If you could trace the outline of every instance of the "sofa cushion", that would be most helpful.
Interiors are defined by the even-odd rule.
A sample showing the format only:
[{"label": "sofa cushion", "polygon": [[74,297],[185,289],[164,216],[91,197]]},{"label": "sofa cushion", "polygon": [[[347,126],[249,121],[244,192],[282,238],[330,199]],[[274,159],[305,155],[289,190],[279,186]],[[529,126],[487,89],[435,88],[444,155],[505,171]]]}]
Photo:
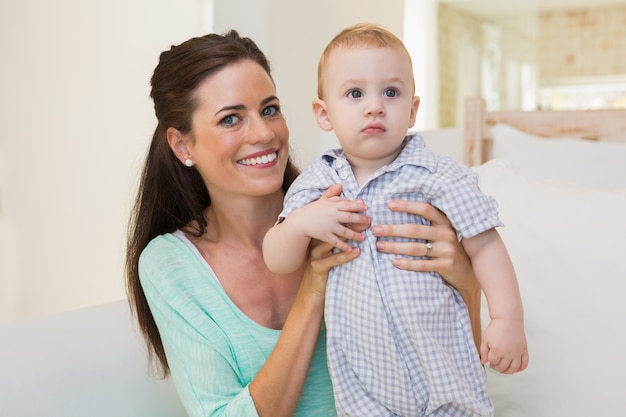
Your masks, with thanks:
[{"label": "sofa cushion", "polygon": [[2,415],[17,417],[27,416],[48,417],[106,417],[182,417],[186,415],[170,379],[163,380],[150,375],[143,341],[136,330],[126,300],[31,319],[14,321],[0,325],[0,407]]}]

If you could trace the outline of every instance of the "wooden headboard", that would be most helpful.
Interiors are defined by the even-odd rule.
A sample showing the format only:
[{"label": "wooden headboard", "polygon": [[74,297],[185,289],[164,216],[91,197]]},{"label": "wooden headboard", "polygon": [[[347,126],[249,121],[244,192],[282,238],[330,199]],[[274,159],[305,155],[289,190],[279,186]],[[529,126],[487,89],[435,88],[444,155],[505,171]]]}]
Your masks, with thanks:
[{"label": "wooden headboard", "polygon": [[559,111],[509,111],[487,112],[485,102],[482,98],[467,98],[465,104],[464,155],[464,162],[470,166],[479,165],[490,159],[491,139],[490,127],[498,123],[507,124],[521,131],[546,138],[559,137],[575,137],[593,140],[602,140],[602,138],[613,137],[626,133],[626,109]]}]

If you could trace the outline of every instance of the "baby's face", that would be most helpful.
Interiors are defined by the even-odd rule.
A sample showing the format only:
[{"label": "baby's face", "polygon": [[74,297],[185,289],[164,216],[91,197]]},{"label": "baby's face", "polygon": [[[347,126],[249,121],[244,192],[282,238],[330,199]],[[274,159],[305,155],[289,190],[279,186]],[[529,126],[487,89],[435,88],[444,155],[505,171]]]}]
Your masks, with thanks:
[{"label": "baby's face", "polygon": [[362,159],[386,159],[393,160],[397,154],[408,129],[414,125],[419,100],[414,95],[414,85],[412,69],[409,58],[403,50],[389,47],[354,47],[333,50],[327,60],[323,76],[323,91],[328,119],[346,155]]}]

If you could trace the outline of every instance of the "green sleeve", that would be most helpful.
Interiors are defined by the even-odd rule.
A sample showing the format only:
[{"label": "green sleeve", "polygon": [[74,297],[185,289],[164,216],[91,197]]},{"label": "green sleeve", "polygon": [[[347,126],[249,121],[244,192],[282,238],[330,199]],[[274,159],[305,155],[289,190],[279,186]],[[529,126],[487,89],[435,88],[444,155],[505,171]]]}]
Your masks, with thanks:
[{"label": "green sleeve", "polygon": [[154,239],[142,254],[139,266],[141,283],[164,344],[172,376],[180,397],[190,417],[221,416],[258,416],[248,389],[248,385],[253,375],[246,371],[250,357],[242,357],[241,365],[231,343],[230,335],[225,333],[223,329],[230,328],[236,336],[235,342],[246,333],[245,329],[236,332],[236,327],[243,327],[240,319],[233,313],[231,304],[224,300],[224,295],[216,279],[208,274],[208,270],[179,239],[171,235],[165,235]]}]

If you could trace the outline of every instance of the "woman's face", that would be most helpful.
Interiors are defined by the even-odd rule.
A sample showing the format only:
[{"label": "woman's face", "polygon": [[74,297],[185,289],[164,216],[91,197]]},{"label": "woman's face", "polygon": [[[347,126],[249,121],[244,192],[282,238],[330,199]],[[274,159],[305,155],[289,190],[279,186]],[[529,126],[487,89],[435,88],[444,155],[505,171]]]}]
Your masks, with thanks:
[{"label": "woman's face", "polygon": [[213,200],[219,195],[232,194],[264,196],[278,191],[281,187],[288,157],[288,141],[289,133],[272,80],[261,66],[250,60],[246,60],[228,66],[200,83],[195,92],[198,106],[192,117],[192,130],[187,145],[190,155],[206,184]]}]

